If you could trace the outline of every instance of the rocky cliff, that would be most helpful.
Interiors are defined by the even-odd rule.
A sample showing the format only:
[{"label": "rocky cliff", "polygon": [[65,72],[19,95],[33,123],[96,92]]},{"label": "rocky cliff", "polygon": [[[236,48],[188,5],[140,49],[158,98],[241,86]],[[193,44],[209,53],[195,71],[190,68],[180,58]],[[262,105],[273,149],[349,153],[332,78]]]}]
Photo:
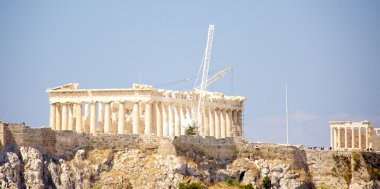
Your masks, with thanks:
[{"label": "rocky cliff", "polygon": [[153,136],[123,135],[107,135],[99,136],[77,135],[66,143],[71,145],[65,146],[61,136],[67,136],[67,133],[55,133],[54,144],[44,145],[48,148],[38,146],[22,145],[16,142],[2,147],[0,155],[0,187],[5,188],[178,188],[180,182],[186,183],[201,182],[206,187],[212,186],[231,178],[243,183],[250,183],[257,188],[262,188],[262,181],[264,177],[269,176],[273,188],[379,188],[380,172],[380,154],[359,152],[342,152],[303,150],[296,147],[257,143],[250,143],[241,138],[229,138],[217,140],[211,137],[185,136],[173,138],[161,138]]}]

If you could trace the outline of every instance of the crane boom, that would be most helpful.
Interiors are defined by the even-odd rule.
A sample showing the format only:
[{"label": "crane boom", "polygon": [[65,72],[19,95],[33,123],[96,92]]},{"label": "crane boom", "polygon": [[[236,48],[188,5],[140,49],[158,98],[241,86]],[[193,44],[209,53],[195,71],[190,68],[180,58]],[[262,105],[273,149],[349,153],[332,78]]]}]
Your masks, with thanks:
[{"label": "crane boom", "polygon": [[[214,75],[209,78],[208,78],[206,86],[207,87],[211,85],[219,79],[221,78],[227,73],[232,70],[232,67],[228,67],[230,66],[227,67],[222,70],[218,72]],[[200,89],[201,86],[200,85],[196,87],[194,88],[196,89]]]},{"label": "crane boom", "polygon": [[194,120],[198,126],[201,135],[204,135],[203,131],[203,127],[202,123],[204,106],[207,90],[208,77],[211,54],[211,51],[213,39],[214,29],[214,25],[209,25],[207,42],[204,54],[202,74],[201,82],[199,90],[199,97],[197,111],[195,115],[197,120]]}]

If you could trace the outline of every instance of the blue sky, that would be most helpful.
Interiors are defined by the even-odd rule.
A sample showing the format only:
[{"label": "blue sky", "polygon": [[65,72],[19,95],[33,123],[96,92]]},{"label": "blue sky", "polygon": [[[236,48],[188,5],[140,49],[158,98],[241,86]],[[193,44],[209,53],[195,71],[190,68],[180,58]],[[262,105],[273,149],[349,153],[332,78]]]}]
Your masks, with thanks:
[{"label": "blue sky", "polygon": [[[228,95],[247,96],[244,115],[244,136],[251,141],[285,143],[285,82],[288,82],[289,106],[289,143],[322,146],[329,146],[329,133],[328,120],[346,120],[359,121],[367,119],[380,128],[380,34],[380,1],[336,1],[332,0],[310,1],[158,1],[22,1],[1,0],[0,8],[0,119],[9,122],[24,122],[32,126],[47,126],[49,117],[49,103],[45,89],[70,82],[78,82],[81,88],[130,88],[133,82],[158,85],[196,76],[206,43],[208,24],[215,24],[214,44],[211,59],[211,70],[216,71],[230,65],[235,70],[215,83],[209,90],[224,92]],[[161,87],[170,89],[191,90],[194,80]]]}]

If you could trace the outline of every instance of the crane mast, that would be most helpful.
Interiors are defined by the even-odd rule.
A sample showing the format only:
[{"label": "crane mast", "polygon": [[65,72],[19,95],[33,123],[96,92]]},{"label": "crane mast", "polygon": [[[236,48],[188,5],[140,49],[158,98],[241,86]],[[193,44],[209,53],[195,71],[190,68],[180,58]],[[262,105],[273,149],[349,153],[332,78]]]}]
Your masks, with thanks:
[{"label": "crane mast", "polygon": [[200,128],[201,135],[204,135],[203,130],[203,125],[202,123],[204,106],[207,90],[208,77],[210,61],[212,44],[213,40],[214,29],[214,25],[209,25],[207,42],[204,54],[202,73],[201,84],[200,83],[198,105],[196,115],[196,119],[195,121],[198,127],[199,130]]}]

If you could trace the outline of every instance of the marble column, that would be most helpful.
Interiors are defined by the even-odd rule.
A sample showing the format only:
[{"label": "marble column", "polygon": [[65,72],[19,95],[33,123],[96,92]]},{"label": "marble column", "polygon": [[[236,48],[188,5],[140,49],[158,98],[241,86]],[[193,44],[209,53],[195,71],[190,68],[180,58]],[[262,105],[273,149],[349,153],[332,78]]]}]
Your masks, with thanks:
[{"label": "marble column", "polygon": [[347,134],[348,130],[347,132],[347,126],[344,127],[345,133],[345,138],[344,136],[345,140],[345,147],[347,150],[348,146],[348,132]]},{"label": "marble column", "polygon": [[67,130],[72,131],[73,129],[73,110],[71,106],[71,104],[66,104],[67,114]]},{"label": "marble column", "polygon": [[225,138],[226,136],[226,110],[224,109],[223,108],[220,112],[220,117],[221,133],[221,138]]},{"label": "marble column", "polygon": [[72,131],[73,129],[73,108],[72,104],[68,104],[68,130]]},{"label": "marble column", "polygon": [[84,113],[83,128],[83,132],[87,134],[88,134],[90,130],[89,125],[90,112],[90,108],[88,103],[85,103],[84,106]]},{"label": "marble column", "polygon": [[135,102],[133,106],[133,127],[132,131],[133,129],[133,134],[139,134],[140,126],[140,109],[139,102]]},{"label": "marble column", "polygon": [[89,133],[89,123],[90,111],[90,107],[88,103],[86,103],[84,107],[85,109],[84,113],[85,112],[84,127],[84,131],[85,133]]},{"label": "marble column", "polygon": [[340,127],[336,128],[338,129],[338,149],[342,148],[341,147],[341,128]]},{"label": "marble column", "polygon": [[99,133],[103,134],[104,132],[104,111],[103,102],[102,104],[101,102],[97,104],[99,105],[98,108],[99,108],[98,113],[99,113],[98,116],[98,122],[99,124],[98,129],[98,133]]},{"label": "marble column", "polygon": [[242,112],[240,109],[237,113],[238,117],[238,123],[239,127],[238,125],[239,130],[238,128],[239,134],[239,136],[243,136],[243,127],[242,129],[243,123]]},{"label": "marble column", "polygon": [[168,109],[169,126],[169,136],[170,136],[174,137],[175,135],[174,119],[174,112],[173,108],[174,109],[172,105],[170,105]]},{"label": "marble column", "polygon": [[352,139],[351,143],[352,141],[352,147],[350,148],[355,148],[355,127],[353,127],[351,128],[352,132],[351,135]]},{"label": "marble column", "polygon": [[97,135],[96,124],[96,102],[92,103],[90,105],[90,134],[95,135]]},{"label": "marble column", "polygon": [[61,130],[61,125],[62,127],[61,123],[62,119],[61,121],[61,104],[56,104],[56,130]]},{"label": "marble column", "polygon": [[81,133],[83,132],[82,127],[82,104],[80,103],[78,104],[76,104],[76,129],[77,133]]},{"label": "marble column", "polygon": [[149,135],[153,133],[151,133],[152,123],[152,103],[150,102],[146,102],[145,105],[145,125],[144,134]]},{"label": "marble column", "polygon": [[235,136],[239,136],[238,131],[238,119],[237,110],[232,110],[232,114],[233,128],[234,128],[233,131],[234,129],[233,135]]},{"label": "marble column", "polygon": [[209,112],[208,112],[209,110],[207,109],[210,109],[205,107],[203,113],[203,124],[204,132],[204,136],[210,136],[209,120]]},{"label": "marble column", "polygon": [[163,133],[162,128],[162,119],[161,108],[161,104],[158,102],[155,103],[156,113],[156,126],[157,136],[162,136]]},{"label": "marble column", "polygon": [[362,135],[361,137],[362,134],[362,130],[361,132],[362,128],[361,127],[357,127],[359,128],[359,149],[362,149]]},{"label": "marble column", "polygon": [[168,109],[165,103],[162,103],[162,111],[163,127],[163,136],[169,136],[169,132],[168,117]]},{"label": "marble column", "polygon": [[230,110],[228,110],[226,116],[226,135],[227,137],[231,137],[232,135],[232,111]]},{"label": "marble column", "polygon": [[123,102],[119,102],[118,120],[118,124],[117,133],[120,134],[125,134],[125,122],[126,124],[125,115],[125,103]]},{"label": "marble column", "polygon": [[214,117],[215,121],[215,138],[221,138],[221,133],[220,129],[221,131],[220,116],[220,110],[216,109],[215,112],[215,119]]},{"label": "marble column", "polygon": [[151,134],[152,134],[156,135],[157,131],[157,124],[156,126],[157,122],[156,111],[155,103],[153,101],[151,104],[151,112],[152,116],[151,125]]},{"label": "marble column", "polygon": [[330,126],[330,145],[332,149],[334,144],[333,139],[333,127]]},{"label": "marble column", "polygon": [[[118,122],[117,115],[118,117],[118,112],[116,112],[112,111],[111,116],[111,126],[112,124],[110,131],[113,134],[117,134],[118,126]],[[111,106],[111,110],[114,110],[114,106],[112,104]]]},{"label": "marble column", "polygon": [[182,105],[180,105],[180,117],[181,125],[180,123],[181,127],[180,126],[181,133],[180,131],[181,135],[185,135],[185,129],[187,125],[186,124],[186,111]]},{"label": "marble column", "polygon": [[337,128],[336,127],[332,128],[334,129],[334,144],[333,149],[336,150],[337,148]]},{"label": "marble column", "polygon": [[209,115],[209,132],[210,130],[209,136],[215,136],[215,125],[214,123],[215,119],[214,117],[215,113],[213,109],[214,108],[210,108],[208,113]]},{"label": "marble column", "polygon": [[181,134],[181,127],[180,116],[179,107],[175,105],[173,106],[174,114],[174,122],[175,132],[175,136],[180,136]]},{"label": "marble column", "polygon": [[369,147],[369,133],[368,126],[364,129],[366,129],[366,147],[364,148],[368,149]]},{"label": "marble column", "polygon": [[56,108],[55,104],[51,103],[50,106],[50,120],[49,124],[51,129],[54,130],[56,130]]},{"label": "marble column", "polygon": [[109,134],[111,129],[111,105],[110,103],[106,103],[105,106],[105,112],[104,127],[104,133]]},{"label": "marble column", "polygon": [[67,104],[63,104],[62,107],[62,130],[67,130],[68,128],[68,117]]}]

